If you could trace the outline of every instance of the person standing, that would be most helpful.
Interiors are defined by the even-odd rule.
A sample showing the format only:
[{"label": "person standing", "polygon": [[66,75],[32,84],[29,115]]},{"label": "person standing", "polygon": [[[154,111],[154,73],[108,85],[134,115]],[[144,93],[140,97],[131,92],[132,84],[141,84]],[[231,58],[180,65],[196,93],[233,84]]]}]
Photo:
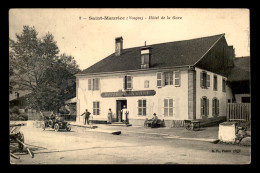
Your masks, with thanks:
[{"label": "person standing", "polygon": [[108,123],[112,123],[112,113],[111,108],[109,108],[108,115]]},{"label": "person standing", "polygon": [[128,121],[128,116],[129,112],[125,105],[124,104],[122,111],[121,109],[122,114],[122,118],[123,122],[127,123]]},{"label": "person standing", "polygon": [[84,124],[86,125],[86,121],[89,126],[89,118],[91,113],[87,111],[89,110],[87,108],[85,111],[81,116],[85,115],[85,120]]}]

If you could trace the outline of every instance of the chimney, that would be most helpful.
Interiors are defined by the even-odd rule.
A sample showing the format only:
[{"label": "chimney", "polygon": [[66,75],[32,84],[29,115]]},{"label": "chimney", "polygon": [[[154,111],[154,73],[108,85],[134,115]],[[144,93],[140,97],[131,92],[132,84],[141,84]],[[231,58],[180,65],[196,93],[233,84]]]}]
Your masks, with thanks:
[{"label": "chimney", "polygon": [[145,46],[141,48],[141,69],[148,69],[151,65],[151,50],[152,48],[148,46],[146,46],[146,42],[145,41]]},{"label": "chimney", "polygon": [[123,38],[122,37],[119,37],[115,38],[115,55],[118,56],[122,54],[123,46]]}]

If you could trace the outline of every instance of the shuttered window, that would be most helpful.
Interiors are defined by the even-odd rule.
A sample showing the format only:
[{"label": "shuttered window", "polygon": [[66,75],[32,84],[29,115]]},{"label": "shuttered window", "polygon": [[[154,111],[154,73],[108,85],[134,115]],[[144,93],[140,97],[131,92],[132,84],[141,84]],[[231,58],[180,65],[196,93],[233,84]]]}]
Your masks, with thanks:
[{"label": "shuttered window", "polygon": [[207,74],[207,86],[209,89],[210,85],[210,76],[211,75]]},{"label": "shuttered window", "polygon": [[138,115],[146,116],[146,112],[147,108],[145,107],[147,107],[147,103],[145,99],[142,99],[138,100]]},{"label": "shuttered window", "polygon": [[206,73],[208,72],[203,71],[200,73],[200,84],[201,88],[205,88],[205,89],[210,87],[210,75]]},{"label": "shuttered window", "polygon": [[165,85],[173,85],[173,73],[171,72],[166,72],[164,73],[165,81]]},{"label": "shuttered window", "polygon": [[92,79],[88,79],[88,90],[92,90]]},{"label": "shuttered window", "polygon": [[100,115],[100,102],[99,101],[95,101],[94,103],[93,101],[93,115]]},{"label": "shuttered window", "polygon": [[162,72],[157,72],[157,87],[162,87]]},{"label": "shuttered window", "polygon": [[219,100],[217,98],[213,98],[212,103],[212,115],[214,116],[218,116],[219,114]]},{"label": "shuttered window", "polygon": [[217,91],[217,77],[218,76],[214,75],[214,79],[213,90],[216,91]]},{"label": "shuttered window", "polygon": [[94,78],[92,79],[88,79],[88,90],[99,90],[100,86],[100,79],[98,78]]},{"label": "shuttered window", "polygon": [[173,116],[173,99],[164,99],[164,116]]},{"label": "shuttered window", "polygon": [[208,97],[202,97],[201,100],[201,116],[208,116],[209,114],[209,99],[206,98]]},{"label": "shuttered window", "polygon": [[149,88],[149,80],[145,80],[144,83],[144,88]]},{"label": "shuttered window", "polygon": [[123,88],[126,89],[132,89],[133,85],[133,78],[134,77],[130,76],[126,75],[128,76],[124,76],[123,81]]}]

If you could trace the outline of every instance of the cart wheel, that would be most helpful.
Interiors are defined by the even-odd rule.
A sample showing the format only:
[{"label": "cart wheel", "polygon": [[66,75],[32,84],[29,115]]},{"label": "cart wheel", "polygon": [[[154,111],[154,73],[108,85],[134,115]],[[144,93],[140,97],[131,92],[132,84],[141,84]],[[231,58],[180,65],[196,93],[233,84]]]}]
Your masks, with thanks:
[{"label": "cart wheel", "polygon": [[186,127],[187,130],[190,130],[192,128],[190,124],[187,124]]},{"label": "cart wheel", "polygon": [[54,126],[54,129],[57,133],[59,130],[59,125],[56,123]]},{"label": "cart wheel", "polygon": [[42,123],[42,129],[44,132],[45,128],[45,123]]},{"label": "cart wheel", "polygon": [[71,127],[69,126],[67,126],[66,130],[69,131],[71,131]]},{"label": "cart wheel", "polygon": [[[22,142],[24,142],[24,137],[23,133],[19,132],[17,138]],[[20,151],[21,150],[22,151],[24,147],[24,145],[20,143],[18,143],[18,147]]]}]

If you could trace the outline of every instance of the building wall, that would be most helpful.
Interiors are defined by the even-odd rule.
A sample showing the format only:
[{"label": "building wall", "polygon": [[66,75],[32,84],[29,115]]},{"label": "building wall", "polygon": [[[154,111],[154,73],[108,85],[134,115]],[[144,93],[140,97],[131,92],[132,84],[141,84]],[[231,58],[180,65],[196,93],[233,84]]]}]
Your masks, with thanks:
[{"label": "building wall", "polygon": [[226,87],[226,97],[227,103],[229,99],[231,103],[232,102],[233,96],[232,90],[230,86],[228,84]]},{"label": "building wall", "polygon": [[250,94],[235,94],[235,97],[236,103],[242,103],[242,97],[251,97]]},{"label": "building wall", "polygon": [[[197,80],[196,85],[196,119],[200,119],[202,118],[201,113],[201,101],[200,99],[204,96],[206,96],[209,100],[209,113],[208,118],[213,117],[212,114],[212,100],[215,96],[219,101],[219,116],[226,116],[226,106],[227,100],[226,96],[227,92],[227,86],[226,88],[226,92],[223,92],[222,89],[222,81],[223,77],[225,79],[227,78],[218,74],[213,73],[209,71],[204,70],[196,67],[195,69],[196,71],[196,76]],[[202,71],[206,71],[210,76],[210,87],[206,89],[201,88],[200,83],[200,74]],[[213,86],[214,74],[217,75],[217,91],[215,91],[213,90]]]},{"label": "building wall", "polygon": [[[143,90],[155,90],[156,94],[153,96],[146,96],[124,97],[108,97],[102,98],[101,95],[102,92],[117,92],[123,89],[123,77],[127,74],[125,73],[116,74],[108,75],[99,75],[95,77],[100,78],[100,91],[88,91],[88,77],[78,77],[77,84],[77,104],[78,108],[77,117],[77,121],[83,122],[83,117],[79,115],[81,115],[87,107],[92,114],[93,110],[93,101],[100,101],[100,115],[95,115],[92,117],[96,120],[107,120],[107,113],[109,108],[111,108],[113,113],[113,118],[116,118],[116,100],[127,99],[127,107],[130,113],[129,114],[130,123],[138,125],[143,125],[144,120],[147,118],[152,118],[154,112],[156,113],[160,119],[169,120],[179,120],[188,119],[188,70],[183,68],[180,72],[181,83],[180,87],[176,87],[173,85],[169,85],[159,88],[155,85],[157,84],[156,71],[150,72],[142,72],[126,73],[129,75],[133,76],[133,87],[132,91]],[[173,117],[167,117],[163,115],[163,102],[165,98],[173,98]],[[147,116],[138,116],[138,99],[146,99],[147,103]],[[144,83],[145,79],[149,81],[149,88],[144,88]],[[174,71],[173,69],[169,71]]]}]

